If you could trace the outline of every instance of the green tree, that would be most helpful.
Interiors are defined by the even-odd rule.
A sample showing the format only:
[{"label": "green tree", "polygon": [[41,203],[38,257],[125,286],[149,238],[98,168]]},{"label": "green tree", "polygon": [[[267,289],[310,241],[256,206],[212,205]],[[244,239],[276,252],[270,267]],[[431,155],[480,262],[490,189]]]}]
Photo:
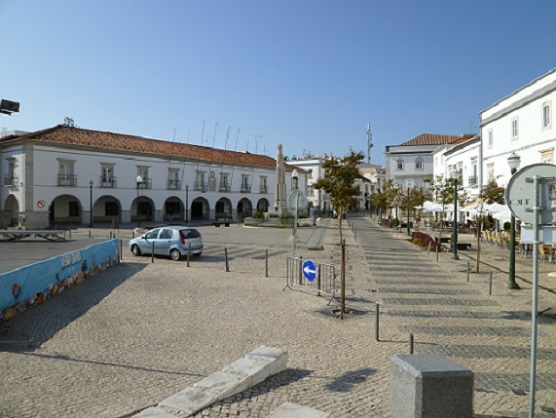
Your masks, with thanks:
[{"label": "green tree", "polygon": [[323,189],[330,197],[331,204],[337,212],[339,237],[342,248],[341,273],[341,291],[340,312],[341,318],[346,313],[345,306],[345,245],[342,233],[342,214],[347,210],[350,205],[354,205],[358,202],[356,198],[360,193],[359,188],[355,183],[355,179],[359,177],[358,165],[365,158],[362,152],[355,153],[352,149],[348,155],[341,158],[329,157],[323,162],[324,176],[313,184],[314,189]]}]

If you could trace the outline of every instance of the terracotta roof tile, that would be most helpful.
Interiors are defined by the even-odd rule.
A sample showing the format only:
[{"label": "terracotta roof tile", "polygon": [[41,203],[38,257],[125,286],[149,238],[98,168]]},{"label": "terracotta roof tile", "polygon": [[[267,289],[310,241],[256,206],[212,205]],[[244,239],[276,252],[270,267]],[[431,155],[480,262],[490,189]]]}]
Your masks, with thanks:
[{"label": "terracotta roof tile", "polygon": [[421,134],[411,140],[401,144],[401,146],[424,145],[439,145],[443,144],[452,143],[459,140],[466,140],[476,135],[472,134],[468,134],[461,136],[448,135],[440,134]]},{"label": "terracotta roof tile", "polygon": [[[63,144],[95,148],[101,150],[116,151],[154,155],[160,155],[197,160],[230,164],[235,165],[246,165],[272,168],[276,168],[276,160],[268,156],[213,148],[202,146],[144,138],[130,135],[68,127],[62,125],[20,136],[0,139],[0,143],[4,143],[25,140],[57,144]],[[291,171],[296,167],[286,165],[287,169]]]}]

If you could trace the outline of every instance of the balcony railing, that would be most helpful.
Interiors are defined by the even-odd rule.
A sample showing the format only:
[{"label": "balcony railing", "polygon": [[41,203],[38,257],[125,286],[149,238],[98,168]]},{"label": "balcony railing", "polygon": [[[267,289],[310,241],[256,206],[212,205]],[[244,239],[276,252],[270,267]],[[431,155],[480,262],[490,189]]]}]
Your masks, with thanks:
[{"label": "balcony railing", "polygon": [[167,184],[167,189],[170,190],[180,190],[181,188],[181,180],[172,179],[168,179]]},{"label": "balcony railing", "polygon": [[249,184],[242,184],[241,186],[241,190],[239,190],[243,193],[250,193],[251,191],[251,185]]},{"label": "balcony railing", "polygon": [[14,186],[19,184],[19,180],[17,176],[16,176],[8,174],[4,175],[4,185],[7,186]]},{"label": "balcony railing", "polygon": [[59,186],[77,186],[77,175],[60,174],[58,175],[57,184]]},{"label": "balcony railing", "polygon": [[468,182],[469,186],[476,186],[477,184],[477,176],[471,176],[469,177],[468,178]]},{"label": "balcony railing", "polygon": [[197,191],[203,191],[203,192],[207,191],[208,188],[206,183],[204,182],[195,182],[194,185],[194,190]]},{"label": "balcony railing", "polygon": [[230,192],[231,190],[231,184],[227,183],[220,183],[219,187],[219,191],[222,192]]},{"label": "balcony railing", "polygon": [[136,183],[137,189],[151,189],[152,187],[152,180],[151,178],[143,177],[142,182],[138,182]]},{"label": "balcony railing", "polygon": [[102,188],[116,188],[117,186],[117,181],[116,177],[111,177],[101,176],[99,180],[99,187]]},{"label": "balcony railing", "polygon": [[261,194],[265,194],[268,193],[268,189],[267,185],[260,185],[260,192]]}]

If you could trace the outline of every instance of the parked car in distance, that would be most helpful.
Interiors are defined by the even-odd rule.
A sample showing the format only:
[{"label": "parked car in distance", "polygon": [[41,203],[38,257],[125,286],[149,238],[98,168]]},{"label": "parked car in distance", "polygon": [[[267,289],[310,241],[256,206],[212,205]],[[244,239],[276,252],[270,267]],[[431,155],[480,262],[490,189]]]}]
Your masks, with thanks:
[{"label": "parked car in distance", "polygon": [[181,226],[166,226],[153,229],[136,238],[130,240],[128,244],[128,248],[135,256],[146,255],[151,255],[153,251],[153,243],[154,245],[154,255],[168,256],[173,260],[178,260],[183,256],[187,255],[189,246],[191,243],[191,254],[198,256],[202,254],[203,246],[202,237],[197,229]]}]

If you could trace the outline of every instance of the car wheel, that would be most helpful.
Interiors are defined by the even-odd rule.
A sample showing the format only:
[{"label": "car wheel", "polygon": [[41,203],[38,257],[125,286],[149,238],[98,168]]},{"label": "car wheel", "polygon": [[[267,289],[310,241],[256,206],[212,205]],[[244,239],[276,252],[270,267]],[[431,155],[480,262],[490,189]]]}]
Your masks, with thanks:
[{"label": "car wheel", "polygon": [[172,260],[176,261],[180,260],[181,256],[181,254],[178,249],[174,249],[170,251],[170,256]]},{"label": "car wheel", "polygon": [[132,252],[134,256],[140,256],[141,254],[141,252],[138,246],[137,245],[133,245],[131,249]]}]

